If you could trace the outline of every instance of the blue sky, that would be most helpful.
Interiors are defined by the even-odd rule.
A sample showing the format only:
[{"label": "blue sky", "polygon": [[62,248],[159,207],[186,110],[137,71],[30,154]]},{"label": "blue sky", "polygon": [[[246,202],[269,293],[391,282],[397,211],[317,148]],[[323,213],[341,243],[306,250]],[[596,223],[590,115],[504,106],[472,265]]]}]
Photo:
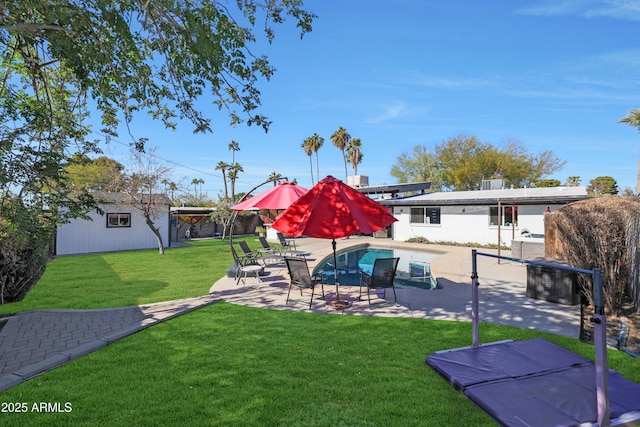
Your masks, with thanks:
[{"label": "blue sky", "polygon": [[[332,145],[329,137],[340,125],[362,140],[363,161],[358,168],[359,174],[369,176],[370,186],[397,182],[389,173],[398,156],[420,144],[430,148],[461,133],[498,146],[510,139],[517,140],[533,154],[550,149],[567,164],[551,177],[564,182],[568,176],[580,176],[584,185],[597,176],[609,175],[616,179],[621,190],[627,187],[635,188],[640,154],[640,134],[636,128],[616,122],[631,109],[640,107],[640,0],[488,0],[484,1],[440,0],[308,0],[305,7],[318,15],[311,32],[301,40],[291,21],[277,28],[274,44],[260,43],[254,51],[266,54],[277,70],[272,80],[261,84],[262,112],[273,121],[268,135],[260,128],[243,126],[229,127],[227,116],[216,111],[207,99],[201,99],[201,107],[213,120],[214,134],[194,136],[190,123],[181,123],[177,132],[163,129],[160,122],[134,121],[132,128],[135,137],[149,137],[149,144],[158,147],[158,156],[172,161],[174,181],[183,181],[188,191],[192,178],[203,178],[203,190],[214,198],[223,191],[222,175],[213,169],[220,160],[231,163],[230,140],[238,141],[240,148],[234,159],[244,167],[235,187],[237,192],[246,191],[265,180],[272,170],[297,181],[301,186],[311,187],[309,159],[299,145],[315,132],[326,139],[319,152],[320,176],[332,175],[344,180],[343,154]],[[128,162],[122,146],[111,143],[104,151],[124,163]]]}]

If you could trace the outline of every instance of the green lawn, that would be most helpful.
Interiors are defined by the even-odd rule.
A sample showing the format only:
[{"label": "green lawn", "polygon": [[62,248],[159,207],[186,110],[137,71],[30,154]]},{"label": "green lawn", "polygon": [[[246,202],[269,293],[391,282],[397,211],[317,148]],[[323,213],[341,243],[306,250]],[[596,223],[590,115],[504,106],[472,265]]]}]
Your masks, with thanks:
[{"label": "green lawn", "polygon": [[[471,327],[470,323],[277,311],[218,303],[148,329],[2,393],[2,402],[26,402],[29,414],[0,414],[2,426],[157,426],[491,426],[496,424],[427,366],[423,359],[434,351],[470,345]],[[21,306],[47,308],[47,303],[56,302],[58,308],[90,308],[151,302],[203,294],[231,263],[224,242],[199,242],[192,247],[172,250],[162,257],[151,251],[56,259],[50,266],[44,279]],[[540,336],[592,359],[594,348],[569,338],[493,325],[481,325],[481,340],[524,339]],[[611,367],[640,383],[638,360],[614,351],[609,354]],[[33,403],[69,403],[70,413],[32,413]],[[52,299],[52,295],[62,295],[78,293],[81,297]]]}]

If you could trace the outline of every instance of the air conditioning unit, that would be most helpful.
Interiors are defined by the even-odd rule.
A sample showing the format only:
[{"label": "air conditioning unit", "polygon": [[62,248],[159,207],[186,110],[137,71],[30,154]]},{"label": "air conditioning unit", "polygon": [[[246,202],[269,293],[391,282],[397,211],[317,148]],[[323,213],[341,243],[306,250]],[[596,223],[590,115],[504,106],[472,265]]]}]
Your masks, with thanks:
[{"label": "air conditioning unit", "polygon": [[482,183],[482,190],[497,190],[505,188],[505,181],[502,179],[493,179],[489,180],[483,180]]},{"label": "air conditioning unit", "polygon": [[348,176],[347,179],[347,184],[352,187],[356,188],[368,186],[369,185],[369,181],[368,176],[356,175],[352,175],[354,176]]}]

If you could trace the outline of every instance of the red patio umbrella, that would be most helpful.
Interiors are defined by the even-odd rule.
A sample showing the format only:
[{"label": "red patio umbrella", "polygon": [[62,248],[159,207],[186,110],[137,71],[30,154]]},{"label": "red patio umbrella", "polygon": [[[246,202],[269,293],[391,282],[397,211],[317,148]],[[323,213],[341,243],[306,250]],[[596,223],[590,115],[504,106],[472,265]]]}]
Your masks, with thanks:
[{"label": "red patio umbrella", "polygon": [[238,211],[257,208],[270,209],[285,209],[290,206],[293,202],[299,199],[302,195],[306,194],[308,190],[295,184],[288,182],[283,182],[275,186],[241,202],[232,207],[233,210]]},{"label": "red patio umbrella", "polygon": [[336,246],[335,239],[350,236],[358,233],[369,234],[389,225],[398,220],[389,213],[389,209],[385,207],[337,179],[331,176],[327,176],[280,214],[273,223],[271,227],[291,236],[305,236],[332,239],[336,285],[336,300],[339,304],[339,295],[337,277]]}]

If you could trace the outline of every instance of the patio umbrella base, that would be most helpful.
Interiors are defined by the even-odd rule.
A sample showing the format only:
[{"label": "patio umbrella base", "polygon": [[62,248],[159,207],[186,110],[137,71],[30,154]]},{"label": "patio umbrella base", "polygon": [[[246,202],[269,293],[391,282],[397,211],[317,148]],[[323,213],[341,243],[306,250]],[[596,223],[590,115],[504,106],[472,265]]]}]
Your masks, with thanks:
[{"label": "patio umbrella base", "polygon": [[349,301],[345,300],[332,300],[327,302],[327,306],[328,305],[338,310],[343,310],[347,308],[351,305]]}]

